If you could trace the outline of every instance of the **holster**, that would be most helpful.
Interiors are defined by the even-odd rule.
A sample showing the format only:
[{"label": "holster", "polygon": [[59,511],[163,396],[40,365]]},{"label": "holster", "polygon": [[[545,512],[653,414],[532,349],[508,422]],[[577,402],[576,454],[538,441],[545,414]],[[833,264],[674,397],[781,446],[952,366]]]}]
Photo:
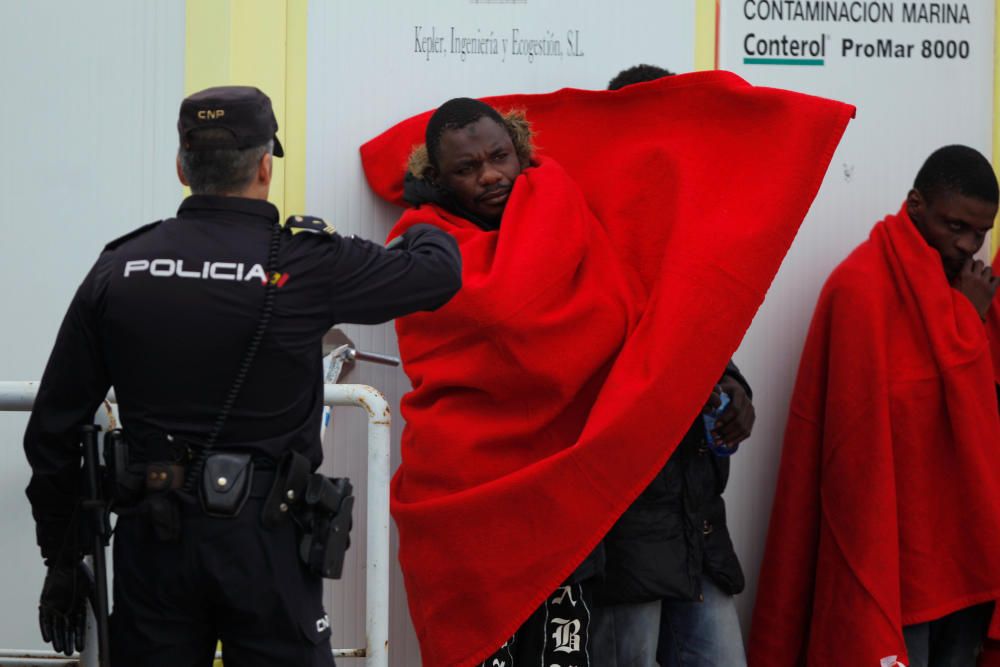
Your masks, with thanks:
[{"label": "holster", "polygon": [[254,467],[251,455],[247,453],[238,453],[220,452],[211,454],[205,460],[201,483],[201,492],[200,496],[202,508],[206,515],[217,518],[230,518],[238,516],[250,494]]},{"label": "holster", "polygon": [[299,554],[302,561],[313,574],[326,578],[340,578],[346,552],[350,545],[349,535],[352,525],[352,513],[354,501],[352,485],[347,478],[329,478],[323,475],[310,472],[311,465],[308,459],[298,452],[288,451],[279,462],[273,487],[264,504],[261,517],[264,528],[273,529],[280,525],[292,514],[299,529]]},{"label": "holster", "polygon": [[105,433],[102,453],[105,464],[105,487],[116,512],[120,515],[147,515],[157,540],[164,542],[175,542],[180,539],[181,527],[179,501],[172,491],[183,483],[183,467],[172,463],[131,463],[127,437],[120,428]]},{"label": "holster", "polygon": [[304,530],[300,540],[300,558],[312,573],[325,578],[337,579],[341,576],[346,552],[350,545],[350,531],[352,527],[353,488],[348,478],[331,478],[318,474],[312,474],[309,478],[300,516]]},{"label": "holster", "polygon": [[130,460],[128,441],[122,429],[114,429],[104,434],[103,449],[103,455],[105,466],[105,477],[106,495],[114,505],[123,506],[132,506],[139,502],[142,498],[145,481],[145,472],[142,466],[133,465]]}]

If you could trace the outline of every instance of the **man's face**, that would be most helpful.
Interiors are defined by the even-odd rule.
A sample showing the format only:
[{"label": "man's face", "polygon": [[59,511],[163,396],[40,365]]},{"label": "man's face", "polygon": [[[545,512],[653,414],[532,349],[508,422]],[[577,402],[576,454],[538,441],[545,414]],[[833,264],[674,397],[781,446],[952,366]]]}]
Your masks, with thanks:
[{"label": "man's face", "polygon": [[505,128],[489,117],[484,117],[462,128],[445,130],[440,137],[437,155],[439,168],[434,174],[437,182],[451,192],[458,204],[464,209],[489,222],[499,223],[515,179],[523,168],[516,153],[511,137]]},{"label": "man's face", "polygon": [[986,201],[945,190],[938,194],[932,202],[928,202],[918,190],[911,190],[907,198],[908,214],[927,243],[941,255],[947,277],[952,280],[958,275],[967,259],[971,258],[981,247],[986,233],[991,230],[997,211],[997,205]]}]

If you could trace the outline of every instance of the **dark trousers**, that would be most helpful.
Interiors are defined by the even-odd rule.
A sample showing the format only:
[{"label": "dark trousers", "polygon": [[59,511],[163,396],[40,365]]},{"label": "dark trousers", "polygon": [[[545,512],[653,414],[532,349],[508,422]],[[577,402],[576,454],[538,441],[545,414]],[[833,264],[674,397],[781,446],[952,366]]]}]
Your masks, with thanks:
[{"label": "dark trousers", "polygon": [[570,584],[561,587],[548,596],[546,600],[503,646],[483,662],[481,667],[532,667],[558,665],[577,667],[591,667],[590,647],[592,596],[592,579],[582,583]]},{"label": "dark trousers", "polygon": [[322,580],[308,572],[298,559],[295,528],[290,520],[275,530],[264,530],[260,523],[261,499],[250,498],[237,518],[211,519],[194,507],[182,510],[182,536],[178,543],[157,542],[148,519],[141,517],[119,517],[114,538],[114,605],[111,621],[112,667],[211,667],[217,641],[222,640],[226,667],[271,667],[282,665],[301,667],[332,667],[334,663],[329,642],[331,624],[322,606]]},{"label": "dark trousers", "polygon": [[933,621],[904,627],[904,637],[910,661],[910,667],[974,667],[982,647],[995,604],[991,602],[963,609]]}]

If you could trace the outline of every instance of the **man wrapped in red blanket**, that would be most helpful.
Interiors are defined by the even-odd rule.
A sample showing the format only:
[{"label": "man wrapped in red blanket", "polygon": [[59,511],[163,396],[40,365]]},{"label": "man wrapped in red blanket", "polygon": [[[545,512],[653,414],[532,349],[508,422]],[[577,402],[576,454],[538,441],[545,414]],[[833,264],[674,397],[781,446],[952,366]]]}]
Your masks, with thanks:
[{"label": "man wrapped in red blanket", "polygon": [[[402,204],[404,166],[415,144],[428,143],[416,152],[407,197],[416,206],[405,213],[391,235],[423,222],[437,225],[457,237],[463,257],[463,290],[443,309],[398,321],[399,345],[414,390],[403,399],[403,462],[390,490],[410,608],[427,667],[510,662],[523,646],[534,646],[546,664],[587,665],[587,613],[579,566],[672,453],[663,444],[679,442],[740,342],[822,180],[827,164],[854,109],[844,104],[783,91],[754,88],[728,73],[687,75],[609,93],[566,90],[547,95],[492,98],[493,108],[523,110],[532,127],[462,99],[403,122],[361,148],[368,181],[381,197]],[[522,134],[534,133],[536,151]]]},{"label": "man wrapped in red blanket", "polygon": [[993,362],[983,320],[997,309],[991,303],[998,281],[981,261],[973,259],[997,214],[998,187],[992,168],[983,156],[967,146],[948,146],[933,153],[920,170],[900,212],[877,223],[870,236],[831,275],[820,296],[803,353],[789,415],[777,491],[751,631],[749,664],[761,667],[928,666],[973,667],[1000,591],[1000,426]]}]

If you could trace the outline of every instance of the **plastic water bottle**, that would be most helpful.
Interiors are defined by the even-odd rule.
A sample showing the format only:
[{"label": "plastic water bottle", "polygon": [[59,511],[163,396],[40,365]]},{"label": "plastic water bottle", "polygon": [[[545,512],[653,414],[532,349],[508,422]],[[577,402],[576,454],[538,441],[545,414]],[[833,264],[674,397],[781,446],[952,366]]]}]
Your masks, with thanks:
[{"label": "plastic water bottle", "polygon": [[706,445],[715,455],[725,457],[730,456],[735,453],[737,447],[731,447],[718,443],[713,436],[712,431],[715,427],[717,420],[724,412],[730,402],[730,396],[725,392],[721,392],[720,397],[721,400],[720,405],[707,414],[702,414],[705,430]]}]

